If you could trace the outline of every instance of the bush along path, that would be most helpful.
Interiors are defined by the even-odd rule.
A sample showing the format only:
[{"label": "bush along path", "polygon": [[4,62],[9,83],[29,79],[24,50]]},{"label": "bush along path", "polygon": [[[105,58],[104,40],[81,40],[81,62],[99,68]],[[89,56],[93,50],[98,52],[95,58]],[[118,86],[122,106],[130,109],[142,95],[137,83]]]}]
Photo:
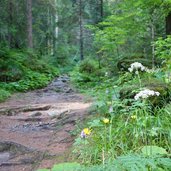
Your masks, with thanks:
[{"label": "bush along path", "polygon": [[85,118],[88,113],[88,109],[91,104],[90,102],[85,103],[83,96],[75,92],[69,85],[69,77],[64,75],[55,79],[54,81],[45,88],[25,93],[20,93],[13,95],[10,99],[3,103],[0,103],[0,171],[17,171],[21,170],[28,171],[36,170],[39,168],[51,168],[55,163],[67,161],[69,155],[69,150],[73,142],[74,138],[72,131],[74,130],[76,122],[81,122]]}]

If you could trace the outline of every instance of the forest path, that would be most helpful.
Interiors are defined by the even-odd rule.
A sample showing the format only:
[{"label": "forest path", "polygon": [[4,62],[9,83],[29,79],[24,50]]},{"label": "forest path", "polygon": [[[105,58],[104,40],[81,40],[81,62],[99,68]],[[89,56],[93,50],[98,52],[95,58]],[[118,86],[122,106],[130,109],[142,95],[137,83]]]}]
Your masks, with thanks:
[{"label": "forest path", "polygon": [[52,167],[53,164],[57,162],[66,162],[69,155],[69,150],[73,142],[74,138],[71,134],[74,129],[77,122],[81,122],[88,114],[88,109],[92,103],[85,103],[83,96],[77,93],[71,88],[69,84],[69,80],[68,76],[62,76],[57,78],[50,84],[45,88],[25,93],[20,93],[13,95],[10,99],[3,103],[0,103],[0,171],[32,171],[38,168],[45,168]]}]

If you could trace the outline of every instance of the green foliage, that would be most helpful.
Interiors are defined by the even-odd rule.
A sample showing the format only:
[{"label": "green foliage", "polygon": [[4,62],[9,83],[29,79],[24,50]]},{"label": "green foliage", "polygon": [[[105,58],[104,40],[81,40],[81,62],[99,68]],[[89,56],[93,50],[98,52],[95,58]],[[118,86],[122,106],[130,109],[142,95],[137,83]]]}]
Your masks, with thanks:
[{"label": "green foliage", "polygon": [[80,164],[78,163],[62,163],[60,164],[54,165],[52,169],[52,171],[66,171],[64,170],[69,171],[77,171],[78,169],[79,167],[80,169]]},{"label": "green foliage", "polygon": [[31,89],[32,90],[37,88],[41,88],[47,85],[53,78],[59,74],[59,73],[58,69],[53,66],[46,63],[43,60],[39,59],[40,57],[32,52],[27,51],[3,49],[1,49],[0,52],[0,89],[2,89],[0,92],[0,101],[4,100],[8,97],[10,96],[10,92],[21,91],[26,91]]},{"label": "green foliage", "polygon": [[[167,13],[168,15],[169,8],[167,9],[164,7],[168,5],[167,2],[159,0],[160,1],[152,1],[136,0],[138,1],[130,0],[124,1],[115,1],[109,2],[112,14],[109,16],[102,22],[95,26],[89,27],[95,34],[94,44],[96,47],[99,58],[100,56],[101,63],[105,63],[108,67],[113,68],[116,70],[118,61],[127,58],[127,62],[132,60],[136,57],[140,57],[142,61],[140,62],[145,62],[150,61],[147,66],[152,64],[151,42],[155,42],[151,36],[151,30],[153,26],[155,29],[154,34],[157,36],[163,36],[165,33],[165,20]],[[155,64],[158,63],[155,58]],[[123,67],[126,68],[126,66]]]},{"label": "green foliage", "polygon": [[49,170],[47,169],[40,169],[36,171],[79,171],[81,167],[81,165],[80,164],[75,162],[76,163],[63,163],[57,164],[52,167],[53,168]]},{"label": "green foliage", "polygon": [[[104,152],[104,158],[111,159],[115,158],[117,156],[122,155],[128,152],[135,152],[140,151],[139,149],[145,145],[143,144],[152,144],[160,146],[165,148],[170,151],[169,143],[171,139],[170,134],[169,128],[171,118],[169,114],[163,110],[158,111],[156,110],[154,115],[150,115],[150,111],[143,106],[139,109],[137,109],[138,105],[140,108],[140,104],[136,104],[131,107],[120,103],[120,107],[117,111],[115,108],[110,118],[110,124],[104,124],[101,120],[96,119],[87,124],[92,130],[92,135],[85,140],[80,139],[76,140],[74,153],[79,154],[80,161],[87,163],[94,163],[102,162],[102,155]],[[96,116],[97,117],[101,118],[103,117]]]},{"label": "green foliage", "polygon": [[155,48],[156,46],[155,53],[158,58],[163,60],[163,69],[165,72],[165,79],[167,82],[171,82],[171,71],[170,73],[171,67],[171,57],[170,59],[171,53],[170,54],[171,48],[171,36],[168,36],[166,39],[160,38],[155,42]]},{"label": "green foliage", "polygon": [[25,75],[22,79],[17,82],[7,83],[9,84],[5,83],[0,84],[0,86],[4,86],[7,89],[11,91],[26,91],[32,89],[32,90],[37,88],[41,88],[47,85],[52,78],[52,77],[47,75],[38,73],[39,72],[28,71],[27,74],[29,75]]},{"label": "green foliage", "polygon": [[142,149],[142,153],[145,155],[149,155],[147,156],[154,155],[159,155],[157,154],[163,155],[167,155],[168,154],[166,150],[163,148],[156,146],[144,146]]},{"label": "green foliage", "polygon": [[[86,89],[86,92],[94,97],[96,110],[97,114],[84,126],[92,130],[90,135],[85,138],[78,137],[75,141],[73,153],[81,163],[87,165],[89,170],[100,170],[137,171],[142,170],[147,171],[152,170],[156,171],[161,170],[170,170],[170,143],[171,139],[170,135],[170,124],[171,120],[170,113],[170,100],[171,96],[170,91],[170,50],[170,36],[166,39],[160,39],[154,44],[156,38],[165,35],[165,19],[170,9],[170,2],[159,0],[149,0],[151,1],[140,0],[136,1],[130,0],[128,1],[110,1],[109,4],[113,4],[111,14],[104,21],[94,26],[88,26],[95,34],[94,43],[98,57],[97,69],[93,61],[83,61],[74,71],[71,75],[75,84],[80,88]],[[135,95],[145,88],[159,92],[160,96],[147,96],[140,99],[135,99]],[[146,72],[136,69],[136,72],[128,72],[128,68],[132,62],[141,62],[146,68]],[[97,75],[98,66],[103,68],[103,74]],[[155,59],[153,57],[151,45],[156,47]],[[155,68],[151,69],[153,61],[157,67],[164,67],[159,69]],[[117,68],[121,71],[119,76],[111,77],[118,71]],[[104,123],[104,118],[109,119],[109,123]],[[166,65],[162,65],[163,59]],[[144,155],[145,152],[151,155]],[[168,5],[168,9],[164,8]],[[129,155],[132,154],[138,153],[135,155]],[[155,38],[152,37],[154,33]]]},{"label": "green foliage", "polygon": [[76,85],[74,86],[81,88],[79,89],[84,89],[86,90],[88,88],[93,87],[102,79],[105,74],[105,69],[103,68],[99,68],[98,63],[96,60],[93,60],[88,58],[80,62],[74,69],[71,73],[71,81]]},{"label": "green foliage", "polygon": [[26,51],[13,50],[5,49],[1,49],[0,52],[0,81],[8,82],[17,81],[21,79],[25,76],[30,74],[29,71],[32,71],[46,74],[50,74],[54,75],[58,74],[58,73],[57,69],[48,64],[38,58],[40,57],[32,52]]},{"label": "green foliage", "polygon": [[[74,155],[79,156],[78,160],[83,163],[88,165],[102,163],[107,160],[113,161],[118,156],[124,155],[130,153],[142,153],[142,148],[148,151],[149,147],[153,151],[149,154],[156,154],[156,148],[160,154],[160,151],[167,151],[167,156],[170,151],[170,139],[171,141],[170,132],[170,123],[171,119],[169,110],[171,109],[167,106],[170,98],[169,84],[166,84],[163,75],[163,71],[159,70],[148,70],[148,73],[139,71],[138,74],[131,72],[121,73],[119,78],[110,78],[110,74],[101,78],[101,82],[95,84],[91,91],[96,101],[94,104],[98,113],[95,117],[95,119],[92,118],[90,122],[87,123],[86,127],[92,129],[91,135],[84,139],[78,137],[75,142]],[[134,97],[143,87],[149,88],[149,89],[160,92],[160,96],[153,97],[143,100],[135,100]],[[126,164],[121,170],[134,169],[140,170],[141,166],[135,166],[128,168]],[[103,118],[107,118],[111,121],[107,124],[103,123]],[[121,92],[126,89],[129,93],[123,96]],[[165,108],[164,105],[168,107]]]},{"label": "green foliage", "polygon": [[[63,163],[56,165],[55,164],[51,170],[52,171],[114,171],[112,170],[119,171],[147,171],[151,170],[156,171],[169,171],[171,167],[171,159],[169,158],[159,156],[155,157],[146,157],[142,155],[134,154],[130,154],[128,155],[118,157],[112,161],[108,161],[103,164],[91,166],[87,166],[81,165],[77,163]],[[48,171],[48,169],[41,169],[37,171]]]},{"label": "green foliage", "polygon": [[83,60],[81,63],[80,61],[79,68],[79,72],[81,73],[85,73],[90,74],[95,73],[98,68],[98,65],[96,61],[91,59],[87,59]]},{"label": "green foliage", "polygon": [[171,36],[169,36],[165,39],[161,38],[157,38],[159,39],[155,42],[155,46],[156,48],[155,53],[157,56],[158,57],[166,60],[170,60],[171,52]]},{"label": "green foliage", "polygon": [[0,102],[4,101],[11,96],[11,93],[8,91],[0,88]]}]

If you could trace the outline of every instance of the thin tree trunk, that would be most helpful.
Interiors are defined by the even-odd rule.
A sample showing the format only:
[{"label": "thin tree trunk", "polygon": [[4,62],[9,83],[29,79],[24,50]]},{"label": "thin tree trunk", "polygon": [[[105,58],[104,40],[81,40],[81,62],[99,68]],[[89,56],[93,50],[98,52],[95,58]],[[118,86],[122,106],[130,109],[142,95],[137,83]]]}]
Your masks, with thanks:
[{"label": "thin tree trunk", "polygon": [[53,40],[53,54],[55,57],[57,53],[56,49],[57,45],[57,41],[59,32],[59,29],[57,25],[58,21],[58,13],[57,8],[58,10],[57,5],[57,0],[54,0],[54,6],[55,10],[53,16],[53,33],[54,31]]},{"label": "thin tree trunk", "polygon": [[103,4],[103,0],[100,0],[100,12],[101,22],[103,19],[104,15]]},{"label": "thin tree trunk", "polygon": [[33,33],[32,28],[32,0],[27,0],[27,39],[28,43],[27,41],[28,45],[28,48],[32,49],[33,47],[33,37],[32,33],[33,35],[32,31]]},{"label": "thin tree trunk", "polygon": [[84,58],[84,47],[83,42],[84,44],[83,37],[83,20],[82,11],[83,13],[82,8],[82,0],[79,0],[79,20],[80,34],[80,60],[83,60]]},{"label": "thin tree trunk", "polygon": [[9,22],[8,29],[8,38],[9,46],[10,48],[14,47],[13,42],[13,34],[11,30],[9,29],[12,27],[13,23],[13,2],[12,1],[14,0],[9,0],[9,9],[8,7],[9,13],[9,20],[8,24]]},{"label": "thin tree trunk", "polygon": [[171,11],[166,18],[166,35],[171,35]]},{"label": "thin tree trunk", "polygon": [[154,46],[155,34],[154,25],[152,21],[151,26],[151,32],[152,46],[152,68],[156,67],[155,66],[155,44]]},{"label": "thin tree trunk", "polygon": [[46,29],[47,33],[47,55],[50,55],[51,53],[51,46],[50,33],[50,23],[51,25],[50,20],[50,10],[48,6],[47,9],[48,7],[47,12],[47,31]]}]

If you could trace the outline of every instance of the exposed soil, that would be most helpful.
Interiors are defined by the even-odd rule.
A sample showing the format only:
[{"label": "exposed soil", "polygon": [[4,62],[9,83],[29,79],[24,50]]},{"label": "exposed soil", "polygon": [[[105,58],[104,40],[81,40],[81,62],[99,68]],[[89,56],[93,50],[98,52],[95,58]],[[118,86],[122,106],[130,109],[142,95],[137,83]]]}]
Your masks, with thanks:
[{"label": "exposed soil", "polygon": [[64,162],[68,160],[69,155],[71,146],[74,140],[74,136],[71,134],[74,129],[77,122],[81,122],[88,114],[88,109],[91,104],[90,102],[85,103],[83,96],[75,92],[69,85],[69,78],[66,76],[62,76],[57,78],[50,84],[46,88],[38,90],[25,93],[20,93],[13,95],[10,99],[5,102],[0,104],[0,171],[33,171],[39,168],[50,168],[54,164],[60,162]]}]

